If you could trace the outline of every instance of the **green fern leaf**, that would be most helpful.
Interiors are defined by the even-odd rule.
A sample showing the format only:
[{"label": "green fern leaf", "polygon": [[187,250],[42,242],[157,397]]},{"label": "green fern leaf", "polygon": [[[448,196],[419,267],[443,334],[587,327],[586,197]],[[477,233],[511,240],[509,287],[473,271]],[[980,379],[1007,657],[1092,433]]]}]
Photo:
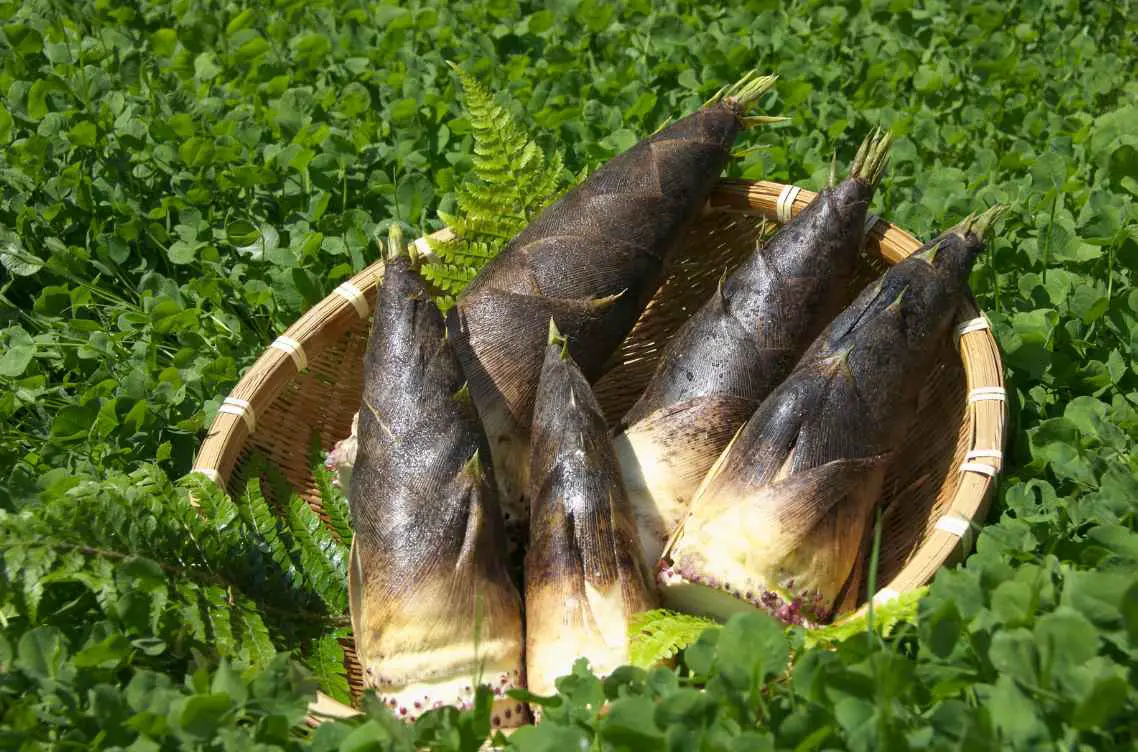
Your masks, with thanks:
[{"label": "green fern leaf", "polygon": [[[890,601],[875,605],[874,610],[874,630],[885,637],[891,635],[897,626],[903,623],[911,623],[916,620],[920,601],[928,591],[926,586],[904,593]],[[849,616],[829,625],[805,630],[805,646],[809,648],[821,645],[829,645],[843,641],[855,635],[869,631],[868,611],[864,611]]]},{"label": "green fern leaf", "polygon": [[[447,263],[432,264],[423,268],[424,276],[427,280],[450,296],[449,300],[453,304],[453,296],[457,296],[476,273],[473,266]],[[440,298],[435,299],[440,308],[445,310],[444,301]]]},{"label": "green fern leaf", "polygon": [[60,491],[49,491],[17,513],[0,510],[0,616],[30,625],[58,625],[70,630],[83,610],[128,635],[152,635],[166,647],[161,652],[140,654],[135,660],[181,672],[195,656],[225,657],[251,665],[264,664],[281,650],[307,655],[320,638],[342,628],[345,581],[343,570],[346,548],[307,506],[298,506],[276,485],[274,499],[286,500],[279,511],[261,494],[260,476],[270,472],[254,457],[244,468],[251,480],[234,501],[221,489],[196,475],[173,484],[157,466],[145,466],[130,474],[112,473],[98,481],[85,481]]},{"label": "green fern leaf", "polygon": [[83,569],[73,574],[74,578],[84,584],[93,593],[100,608],[107,611],[111,608],[116,598],[113,579],[114,573],[114,564],[108,559],[100,557],[90,557],[83,562]]},{"label": "green fern leaf", "polygon": [[341,630],[324,636],[315,642],[309,664],[320,685],[323,692],[345,704],[350,704],[352,700],[344,662],[344,654],[339,639],[347,634],[347,630]]},{"label": "green fern leaf", "polygon": [[702,617],[661,609],[654,609],[634,614],[629,624],[629,664],[643,668],[650,668],[672,657],[681,650],[691,645],[707,629],[721,626],[716,622]]},{"label": "green fern leaf", "polygon": [[288,535],[292,539],[293,557],[300,562],[299,568],[307,582],[333,613],[343,611],[347,606],[346,582],[347,574],[346,564],[347,552],[339,550],[339,546],[323,528],[319,518],[301,497],[294,495],[289,500],[287,513]]},{"label": "green fern leaf", "polygon": [[268,628],[255,606],[244,599],[238,603],[238,608],[233,610],[238,633],[241,639],[244,654],[248,655],[251,662],[255,665],[264,665],[276,657],[277,651]]},{"label": "green fern leaf", "polygon": [[179,605],[177,610],[182,631],[186,632],[195,641],[207,641],[207,621],[209,617],[209,612],[206,604],[198,599],[198,588],[192,583],[188,581],[182,581],[174,584],[177,601]]},{"label": "green fern leaf", "polygon": [[47,547],[33,546],[17,551],[11,566],[18,574],[18,579],[20,600],[17,604],[32,623],[37,620],[39,606],[44,592],[44,582],[45,574],[50,571],[56,560],[56,552]]},{"label": "green fern leaf", "polygon": [[348,552],[324,528],[319,517],[304,500],[295,493],[282,473],[274,466],[266,466],[266,474],[281,512],[275,515],[277,540],[281,548],[274,558],[283,569],[285,560],[291,563],[293,575],[297,583],[320,598],[332,613],[341,613],[347,606],[346,580]]},{"label": "green fern leaf", "polygon": [[319,435],[314,432],[309,455],[315,481],[320,495],[321,505],[327,519],[328,525],[345,550],[350,549],[352,538],[352,530],[350,522],[350,507],[342,490],[333,484],[335,473],[324,465]]},{"label": "green fern leaf", "polygon": [[435,302],[445,311],[487,262],[498,254],[512,238],[518,234],[532,218],[570,184],[560,151],[548,156],[507,108],[497,103],[490,91],[471,75],[455,67],[464,96],[465,109],[471,122],[473,142],[470,175],[457,187],[455,196],[456,214],[439,213],[439,217],[454,234],[453,240],[428,242],[437,259],[423,264],[423,276],[441,291]]},{"label": "green fern leaf", "polygon": [[217,585],[210,585],[203,588],[203,596],[209,605],[207,614],[211,642],[220,655],[227,656],[239,654],[238,647],[241,620],[235,609],[231,607],[229,595],[225,589]]},{"label": "green fern leaf", "polygon": [[267,555],[280,574],[293,584],[301,584],[303,577],[294,564],[292,558],[290,548],[281,536],[285,524],[274,512],[263,495],[261,487],[261,473],[265,471],[266,463],[258,457],[253,457],[249,464],[249,478],[239,498],[239,507],[242,519],[253,534],[255,534]]}]

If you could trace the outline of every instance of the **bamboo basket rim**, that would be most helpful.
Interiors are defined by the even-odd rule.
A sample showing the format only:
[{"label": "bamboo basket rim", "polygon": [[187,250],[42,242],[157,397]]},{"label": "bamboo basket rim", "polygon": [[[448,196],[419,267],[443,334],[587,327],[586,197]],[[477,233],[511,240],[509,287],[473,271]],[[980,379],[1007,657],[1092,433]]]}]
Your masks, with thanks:
[{"label": "bamboo basket rim", "polygon": [[[953,497],[931,532],[919,543],[910,559],[890,581],[879,587],[870,602],[881,604],[927,584],[956,552],[971,550],[974,528],[983,520],[999,475],[1006,442],[1006,392],[999,348],[986,315],[970,301],[962,304],[954,335],[962,362],[966,394],[973,427],[965,460],[957,469],[963,475]],[[227,485],[243,445],[256,428],[257,416],[266,412],[295,377],[305,370],[308,361],[337,339],[325,336],[329,329],[345,328],[357,317],[368,320],[385,266],[381,258],[359,272],[306,312],[272,342],[225,397],[197,453],[190,472],[204,475],[228,493]],[[783,224],[807,206],[818,194],[793,184],[722,178],[710,196],[704,209],[756,215]],[[892,266],[923,245],[913,234],[873,214],[867,220],[866,251],[876,254]],[[320,692],[310,707],[310,723],[321,717],[342,717],[359,712]],[[454,235],[446,228],[412,241],[420,255],[432,257],[429,241],[445,241]],[[868,601],[855,614],[868,609]]]}]

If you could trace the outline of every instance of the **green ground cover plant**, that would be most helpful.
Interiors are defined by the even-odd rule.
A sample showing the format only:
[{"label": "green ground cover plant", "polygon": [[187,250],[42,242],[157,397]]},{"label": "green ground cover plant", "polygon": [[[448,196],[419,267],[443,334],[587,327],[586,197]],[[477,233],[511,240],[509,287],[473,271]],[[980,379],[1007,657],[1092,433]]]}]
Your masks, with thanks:
[{"label": "green ground cover plant", "polygon": [[[628,667],[600,680],[581,665],[545,703],[544,722],[502,741],[522,749],[1097,749],[1132,746],[1138,733],[1138,456],[1138,287],[1138,84],[1134,79],[1138,15],[1130,2],[766,2],[736,3],[462,0],[458,2],[17,0],[0,3],[0,741],[2,749],[476,749],[490,735],[488,694],[473,711],[442,710],[408,727],[372,703],[361,718],[308,730],[301,721],[313,686],[344,692],[336,634],[342,634],[346,522],[323,529],[301,504],[276,517],[254,487],[230,500],[202,478],[184,476],[221,399],[281,329],[375,257],[393,224],[409,239],[438,228],[449,214],[469,220],[484,197],[469,178],[527,164],[536,182],[528,197],[552,195],[665,122],[692,110],[751,67],[782,76],[763,106],[792,120],[749,136],[727,174],[821,187],[835,150],[844,164],[873,125],[889,126],[896,136],[889,173],[872,208],[923,238],[996,201],[1011,206],[971,278],[1004,354],[1009,388],[1009,448],[992,511],[966,563],[940,572],[908,621],[885,612],[875,627],[808,636],[755,614],[712,629],[661,620],[642,660],[673,655],[676,668]],[[473,140],[496,104],[534,146],[479,161]],[[435,271],[458,286],[486,249],[470,242]],[[473,225],[481,239],[510,231],[533,207],[522,199],[499,226]],[[485,88],[481,104],[447,61]]]}]

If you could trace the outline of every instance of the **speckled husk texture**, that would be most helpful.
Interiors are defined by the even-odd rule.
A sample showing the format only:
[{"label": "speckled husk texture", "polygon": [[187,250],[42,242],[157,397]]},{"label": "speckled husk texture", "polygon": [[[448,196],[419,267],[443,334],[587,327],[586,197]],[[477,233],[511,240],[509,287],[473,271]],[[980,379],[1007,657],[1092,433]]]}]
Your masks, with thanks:
[{"label": "speckled husk texture", "polygon": [[480,459],[487,453],[484,435],[466,390],[460,367],[446,339],[444,320],[406,256],[388,262],[379,294],[365,359],[363,400],[358,421],[358,448],[349,493],[354,531],[349,577],[350,605],[355,644],[367,683],[398,716],[411,720],[434,706],[471,704],[478,670],[499,697],[493,711],[495,725],[510,726],[526,721],[525,710],[504,696],[507,688],[524,686],[521,600],[508,571],[505,556],[504,529],[491,468]]},{"label": "speckled husk texture", "polygon": [[826,621],[849,588],[857,586],[858,568],[886,469],[915,412],[919,390],[967,290],[966,278],[983,243],[972,217],[889,270],[854,301],[816,339],[788,377],[764,401],[724,452],[695,498],[690,512],[666,551],[656,577],[666,603],[681,608],[719,614],[744,606],[764,608],[788,623],[814,624]]},{"label": "speckled husk texture", "polygon": [[447,313],[448,332],[469,381],[471,394],[486,429],[507,524],[516,528],[524,539],[528,514],[527,487],[529,433],[551,317],[567,340],[569,353],[591,383],[601,376],[605,363],[627,335],[664,278],[669,257],[682,241],[685,229],[698,216],[726,164],[742,124],[741,106],[728,98],[685,117],[609,161],[581,183],[543,211],[480,272]]},{"label": "speckled husk texture", "polygon": [[796,364],[804,351],[841,309],[857,266],[868,208],[888,152],[889,136],[876,134],[865,142],[847,180],[824,188],[808,206],[782,227],[722,282],[714,295],[682,326],[666,348],[644,393],[619,423],[615,442],[625,483],[636,515],[642,549],[650,567],[655,565],[669,536],[682,520],[698,487],[737,431]]},{"label": "speckled husk texture", "polygon": [[535,404],[531,458],[531,534],[525,561],[526,597],[526,656],[528,689],[540,695],[554,694],[556,677],[569,674],[578,657],[587,658],[593,671],[602,677],[628,661],[628,628],[631,615],[655,606],[650,570],[642,567],[631,509],[621,483],[607,425],[590,386],[559,340],[547,347]]}]

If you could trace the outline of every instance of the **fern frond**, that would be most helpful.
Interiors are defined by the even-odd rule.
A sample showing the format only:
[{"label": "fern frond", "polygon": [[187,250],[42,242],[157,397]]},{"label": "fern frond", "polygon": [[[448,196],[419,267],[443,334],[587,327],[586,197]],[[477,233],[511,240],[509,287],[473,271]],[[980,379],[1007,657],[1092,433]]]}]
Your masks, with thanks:
[{"label": "fern frond", "polygon": [[292,544],[294,560],[299,562],[299,570],[303,575],[308,586],[324,601],[330,612],[341,612],[348,607],[346,589],[348,552],[330,534],[324,527],[321,521],[305,500],[295,495],[289,499],[287,513],[288,531]]},{"label": "fern frond", "polygon": [[[172,618],[177,621],[180,626],[180,641],[203,642],[208,639],[209,631],[206,624],[209,617],[209,611],[203,599],[199,599],[199,584],[189,580],[176,580],[171,583],[173,597]],[[226,655],[219,650],[219,654]]]},{"label": "fern frond", "polygon": [[[266,465],[265,474],[278,502],[274,512],[275,532],[281,543],[280,552],[286,553],[292,566],[292,574],[305,589],[320,598],[331,613],[342,613],[347,607],[347,593],[346,589],[348,549],[335,539],[324,526],[320,518],[304,499],[295,493],[283,474],[274,466]],[[259,496],[259,489],[254,484],[249,492]]]},{"label": "fern frond", "polygon": [[237,609],[233,608],[235,599],[224,586],[214,584],[207,584],[199,590],[199,597],[204,599],[203,617],[208,629],[208,639],[220,656],[229,656],[243,653],[252,663],[259,663],[256,657],[241,649],[245,647],[243,637],[244,620]]},{"label": "fern frond", "polygon": [[240,605],[230,612],[238,617],[241,640],[243,651],[253,665],[265,665],[275,657],[276,649],[272,635],[268,626],[254,604],[242,599]]},{"label": "fern frond", "polygon": [[321,505],[327,519],[327,524],[345,550],[350,550],[352,535],[350,508],[343,492],[333,481],[336,473],[324,465],[319,434],[314,433],[310,444],[309,459],[321,501]]},{"label": "fern frond", "polygon": [[284,523],[274,512],[265,498],[261,486],[261,475],[266,472],[266,464],[260,456],[251,458],[247,467],[249,479],[238,499],[240,515],[254,537],[254,541],[292,586],[303,582],[303,575],[293,560],[292,548],[282,536],[287,533]]},{"label": "fern frond", "polygon": [[[453,296],[457,296],[477,272],[475,266],[452,263],[435,263],[424,266],[422,270],[424,278],[434,286],[448,295],[453,303]],[[436,302],[442,310],[443,306],[442,299],[437,298]]]},{"label": "fern frond", "polygon": [[643,668],[650,668],[673,657],[681,650],[693,644],[706,629],[721,626],[713,620],[689,614],[680,613],[664,609],[655,609],[634,614],[629,623],[629,664]]},{"label": "fern frond", "polygon": [[[920,601],[928,591],[927,586],[908,591],[891,600],[874,606],[874,630],[884,637],[890,636],[900,623],[911,623],[916,620]],[[843,641],[857,634],[865,632],[869,629],[868,612],[854,613],[827,626],[804,630],[805,645],[807,648],[829,645]]]},{"label": "fern frond", "polygon": [[348,630],[341,630],[323,636],[314,644],[312,653],[308,660],[309,666],[318,680],[323,692],[345,704],[350,704],[352,700],[345,667],[343,650],[339,640],[348,635]]},{"label": "fern frond", "polygon": [[548,156],[507,108],[497,103],[491,92],[476,79],[453,65],[464,95],[464,107],[471,121],[473,144],[471,160],[473,170],[456,189],[454,214],[439,212],[439,217],[454,233],[454,238],[446,241],[427,241],[438,260],[425,263],[421,271],[426,279],[442,292],[435,300],[444,311],[489,260],[495,257],[526,224],[573,182],[566,172],[562,155],[558,150]]},{"label": "fern frond", "polygon": [[157,466],[148,465],[131,474],[113,473],[101,479],[50,492],[16,512],[0,511],[0,614],[24,628],[50,624],[67,632],[86,622],[75,614],[93,612],[127,635],[152,636],[166,646],[146,659],[163,663],[163,670],[186,666],[193,651],[257,666],[281,650],[308,653],[316,641],[345,625],[345,548],[308,507],[287,496],[281,518],[261,493],[259,477],[265,466],[255,459],[247,467],[250,479],[235,501],[202,476],[188,476],[174,485]]}]

